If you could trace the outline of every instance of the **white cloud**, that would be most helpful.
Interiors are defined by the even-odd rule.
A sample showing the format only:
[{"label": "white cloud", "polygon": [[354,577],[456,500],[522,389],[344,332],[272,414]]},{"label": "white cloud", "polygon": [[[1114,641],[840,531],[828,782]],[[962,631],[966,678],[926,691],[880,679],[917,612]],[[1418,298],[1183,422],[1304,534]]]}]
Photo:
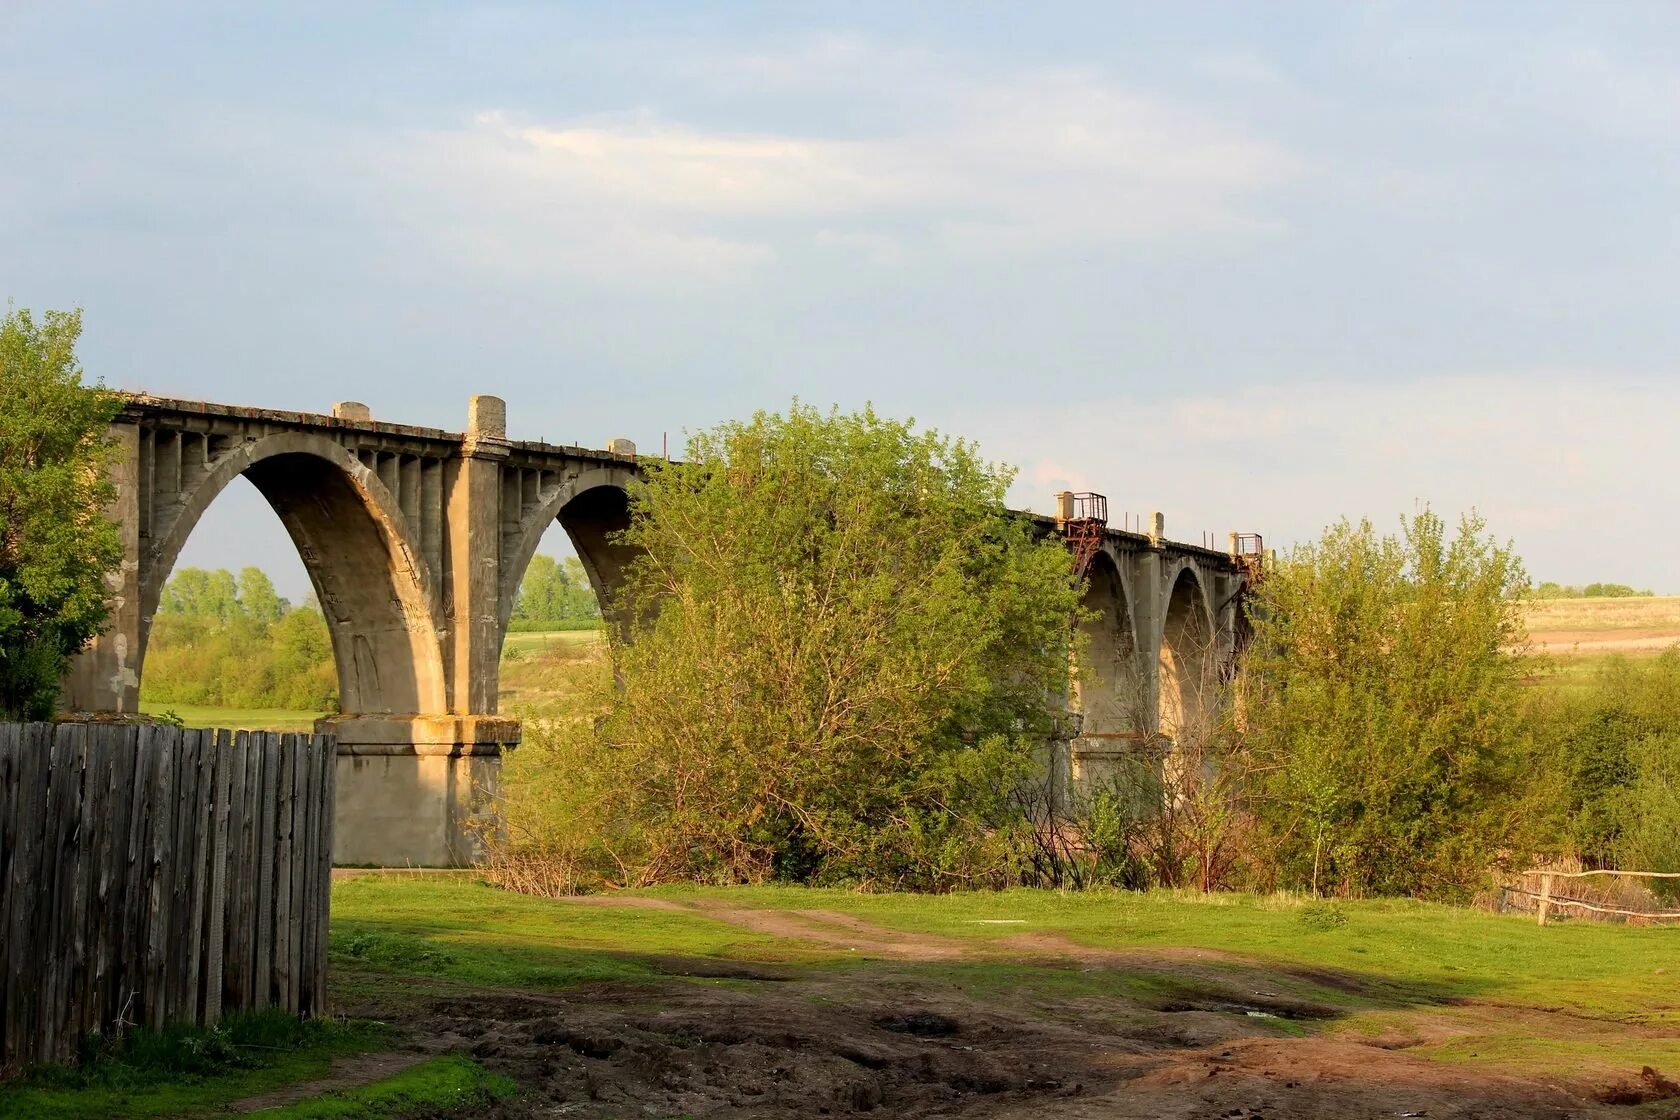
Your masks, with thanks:
[{"label": "white cloud", "polygon": [[[1091,72],[1068,69],[980,77],[884,51],[874,65],[875,92],[893,91],[862,135],[843,138],[796,131],[715,130],[645,108],[619,115],[548,121],[510,110],[485,111],[464,127],[420,135],[391,159],[406,216],[479,264],[566,269],[605,274],[720,273],[773,260],[784,243],[855,249],[876,265],[898,264],[908,252],[1022,252],[1127,240],[1252,234],[1276,227],[1261,203],[1265,193],[1303,174],[1304,162],[1275,144],[1237,132],[1216,119],[1126,88]],[[837,65],[853,76],[868,57],[867,46],[849,40],[805,56],[812,66]],[[742,65],[770,83],[792,80],[756,55]]]}]

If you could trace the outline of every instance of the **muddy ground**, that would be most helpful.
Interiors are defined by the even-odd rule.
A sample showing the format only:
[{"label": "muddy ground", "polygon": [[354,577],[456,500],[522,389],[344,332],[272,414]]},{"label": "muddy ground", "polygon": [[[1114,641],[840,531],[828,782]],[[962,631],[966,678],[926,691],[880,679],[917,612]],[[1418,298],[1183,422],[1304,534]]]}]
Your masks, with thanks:
[{"label": "muddy ground", "polygon": [[850,916],[820,911],[716,911],[713,915],[758,930],[856,950],[864,960],[842,969],[664,960],[670,981],[533,994],[439,989],[435,995],[367,995],[347,1013],[396,1019],[411,1031],[411,1052],[465,1052],[518,1082],[524,1092],[483,1115],[494,1117],[717,1117],[784,1118],[824,1116],[1099,1118],[1445,1118],[1680,1117],[1680,1088],[1656,1072],[1608,1085],[1572,1081],[1566,1068],[1547,1081],[1506,1077],[1408,1054],[1416,1036],[1357,1040],[1319,1029],[1340,1014],[1336,1007],[1287,994],[1292,989],[1351,990],[1359,980],[1319,970],[1266,970],[1209,952],[1104,953],[1045,938],[1020,938],[1002,948],[1021,961],[1091,977],[1093,982],[994,987],[963,982],[966,944],[870,927]]}]

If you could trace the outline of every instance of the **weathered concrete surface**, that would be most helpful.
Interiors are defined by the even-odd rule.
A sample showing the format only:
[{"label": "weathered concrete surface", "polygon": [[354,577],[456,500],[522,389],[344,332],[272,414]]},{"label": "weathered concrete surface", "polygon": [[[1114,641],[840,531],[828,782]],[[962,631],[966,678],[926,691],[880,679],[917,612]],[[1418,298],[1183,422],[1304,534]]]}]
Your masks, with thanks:
[{"label": "weathered concrete surface", "polygon": [[334,862],[338,865],[444,867],[467,866],[482,860],[486,834],[498,828],[493,804],[499,785],[501,758],[484,756],[342,755],[337,758]]},{"label": "weathered concrete surface", "polygon": [[[558,521],[569,533],[594,589],[611,613],[631,552],[612,539],[628,522],[627,485],[639,470],[630,441],[615,440],[607,451],[509,440],[505,402],[487,395],[470,398],[464,433],[378,422],[364,403],[346,401],[319,415],[134,396],[112,426],[120,452],[113,474],[118,494],[110,512],[122,529],[126,558],[112,581],[111,628],[78,660],[66,682],[66,707],[88,713],[136,713],[151,621],[179,552],[208,505],[238,476],[250,480],[281,517],[308,572],[332,634],[344,715],[322,724],[340,738],[337,861],[421,865],[471,862],[499,772],[501,752],[519,742],[518,724],[496,717],[501,647],[523,575],[547,527]],[[1084,626],[1093,661],[1071,700],[1084,719],[1081,735],[1054,748],[1050,771],[1062,785],[1090,784],[1139,743],[1169,739],[1195,718],[1208,668],[1231,652],[1240,570],[1230,556],[1166,540],[1159,514],[1146,534],[1110,531],[1094,564],[1087,600],[1099,616]]]},{"label": "weathered concrete surface", "polygon": [[337,716],[317,721],[316,732],[336,736],[338,744],[334,860],[340,864],[390,866],[461,866],[478,862],[499,827],[494,805],[499,788],[502,751],[518,745],[521,730],[517,720],[480,716]]}]

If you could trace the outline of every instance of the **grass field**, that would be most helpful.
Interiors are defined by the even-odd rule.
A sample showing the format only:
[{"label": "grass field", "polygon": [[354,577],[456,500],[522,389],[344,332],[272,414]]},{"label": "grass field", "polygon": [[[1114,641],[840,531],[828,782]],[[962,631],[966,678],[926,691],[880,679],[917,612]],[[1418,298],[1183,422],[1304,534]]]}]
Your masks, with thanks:
[{"label": "grass field", "polygon": [[157,716],[172,713],[180,718],[186,727],[305,732],[312,731],[314,722],[325,713],[303,712],[285,709],[243,709],[160,703],[142,701],[140,707],[143,714]]},{"label": "grass field", "polygon": [[602,633],[596,628],[579,630],[509,633],[504,640],[503,651],[504,659],[511,651],[516,656],[535,652],[558,646],[599,643]]},{"label": "grass field", "polygon": [[1632,631],[1655,631],[1672,634],[1680,642],[1680,595],[1624,598],[1584,598],[1536,600],[1529,609],[1528,619],[1530,630],[1538,633]]},{"label": "grass field", "polygon": [[1680,641],[1680,597],[1634,597],[1628,598],[1560,599],[1533,602],[1527,617],[1530,641],[1535,652],[1545,656],[1548,668],[1538,682],[1553,688],[1568,690],[1588,688],[1595,673],[1610,659],[1621,657],[1635,660],[1653,657]]},{"label": "grass field", "polygon": [[[1516,1110],[1475,1115],[1555,1115],[1508,1099],[1512,1091],[1585,1095],[1639,1077],[1642,1067],[1680,1073],[1680,930],[1563,923],[1542,928],[1523,918],[1411,901],[1319,903],[1292,897],[1158,893],[1017,891],[918,896],[791,888],[668,888],[578,899],[540,899],[499,891],[466,874],[347,874],[334,883],[331,981],[335,1010],[353,1017],[286,1048],[254,1052],[260,1062],[180,1077],[141,1067],[48,1077],[0,1092],[0,1117],[206,1116],[253,1097],[276,1103],[278,1117],[478,1114],[499,1096],[498,1116],[733,1115],[732,1101],[788,1104],[756,1115],[809,1115],[862,1090],[889,1115],[950,1106],[942,1115],[1001,1116],[1030,1097],[1043,1052],[1056,1053],[1089,1094],[1124,1089],[1132,1106],[1178,1115],[1228,1115],[1213,1106],[1266,1093],[1279,1117],[1393,1114],[1423,1106],[1432,1116],[1471,1115],[1448,1107],[1487,1092]],[[386,1071],[355,1085],[326,1079],[352,1058]],[[1228,1077],[1216,1082],[1202,1067],[1212,1054]],[[919,1014],[938,1034],[918,1038]]]}]

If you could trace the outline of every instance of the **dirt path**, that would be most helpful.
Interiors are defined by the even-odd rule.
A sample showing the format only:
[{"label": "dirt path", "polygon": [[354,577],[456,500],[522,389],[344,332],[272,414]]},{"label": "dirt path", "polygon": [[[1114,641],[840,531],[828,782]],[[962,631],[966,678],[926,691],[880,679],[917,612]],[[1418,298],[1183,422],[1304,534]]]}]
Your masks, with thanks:
[{"label": "dirt path", "polygon": [[873,925],[851,915],[822,909],[789,910],[734,908],[712,900],[702,900],[693,908],[710,917],[766,935],[809,941],[879,959],[930,961],[954,959],[963,956],[968,947],[962,942],[927,934],[897,931]]},{"label": "dirt path", "polygon": [[[725,976],[724,981],[607,985],[543,995],[480,991],[429,996],[422,1014],[406,1013],[425,1051],[463,1051],[519,1082],[526,1093],[486,1114],[505,1119],[563,1115],[594,1119],[625,1116],[781,1119],[872,1112],[898,1117],[968,1117],[1061,1120],[1196,1118],[1291,1120],[1397,1117],[1564,1120],[1629,1115],[1594,1097],[1637,1099],[1665,1091],[1630,1068],[1626,1085],[1546,1084],[1430,1060],[1409,1050],[1422,1040],[1413,1034],[1360,1039],[1325,1030],[1301,1036],[1303,1022],[1336,1018],[1338,1010],[1287,994],[1291,981],[1305,979],[1346,993],[1363,991],[1360,979],[1321,969],[1278,969],[1231,954],[1200,950],[1100,950],[1032,931],[983,942],[890,930],[835,911],[751,909],[716,902],[604,896],[575,903],[694,911],[761,933],[857,952],[855,968],[787,966],[775,974],[692,961],[694,975]],[[998,970],[927,967],[1014,960],[1090,975],[1089,983],[1035,982]],[[389,1009],[373,1006],[344,1011],[380,1016]]]},{"label": "dirt path", "polygon": [[283,1106],[318,1097],[329,1092],[355,1088],[391,1077],[427,1059],[428,1054],[408,1052],[386,1052],[333,1059],[328,1077],[296,1084],[235,1102],[226,1107],[233,1113],[250,1113]]}]

